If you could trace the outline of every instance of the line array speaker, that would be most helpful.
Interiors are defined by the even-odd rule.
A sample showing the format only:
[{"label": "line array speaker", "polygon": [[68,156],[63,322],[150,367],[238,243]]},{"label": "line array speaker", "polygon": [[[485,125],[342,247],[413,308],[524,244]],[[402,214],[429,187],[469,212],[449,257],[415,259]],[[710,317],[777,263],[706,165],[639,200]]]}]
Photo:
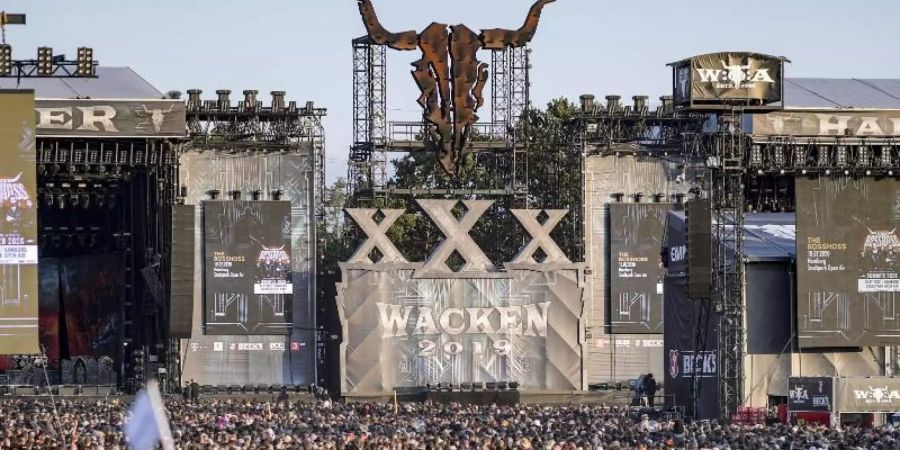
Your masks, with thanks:
[{"label": "line array speaker", "polygon": [[711,205],[709,199],[693,199],[688,202],[686,210],[687,245],[687,269],[688,297],[692,299],[710,299],[712,292],[712,226]]},{"label": "line array speaker", "polygon": [[174,205],[172,211],[172,247],[171,270],[171,285],[169,315],[169,338],[187,339],[191,337],[191,331],[193,307],[194,279],[195,209],[194,205]]}]

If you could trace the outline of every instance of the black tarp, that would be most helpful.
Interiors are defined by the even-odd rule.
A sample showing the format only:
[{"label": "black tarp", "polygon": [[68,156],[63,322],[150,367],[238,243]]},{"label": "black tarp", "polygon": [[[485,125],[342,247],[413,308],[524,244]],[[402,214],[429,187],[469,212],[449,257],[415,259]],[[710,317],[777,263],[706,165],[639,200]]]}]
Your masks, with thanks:
[{"label": "black tarp", "polygon": [[718,315],[713,312],[710,301],[695,301],[687,298],[686,278],[678,276],[667,276],[664,283],[664,351],[665,363],[664,385],[667,406],[683,406],[687,416],[697,419],[710,419],[718,417]]},{"label": "black tarp", "polygon": [[779,354],[791,351],[790,345],[793,296],[791,267],[789,263],[769,262],[771,263],[749,263],[745,265],[746,334],[747,352],[751,354]]}]

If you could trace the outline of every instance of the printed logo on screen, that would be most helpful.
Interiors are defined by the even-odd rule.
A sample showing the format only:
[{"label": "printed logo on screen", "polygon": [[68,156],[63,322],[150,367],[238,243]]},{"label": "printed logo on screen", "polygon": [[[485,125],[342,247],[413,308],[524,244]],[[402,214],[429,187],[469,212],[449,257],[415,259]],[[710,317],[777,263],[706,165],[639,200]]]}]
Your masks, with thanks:
[{"label": "printed logo on screen", "polygon": [[672,378],[687,377],[713,378],[717,376],[717,353],[712,351],[698,352],[681,352],[677,350],[670,350],[669,357],[669,371]]},{"label": "printed logo on screen", "polygon": [[285,349],[285,343],[281,342],[273,342],[269,343],[269,350],[272,351],[284,351]]},{"label": "printed logo on screen", "polygon": [[148,130],[152,128],[154,132],[160,132],[167,115],[171,113],[175,110],[175,105],[171,106],[168,110],[156,109],[148,109],[146,105],[140,105],[132,108],[137,117],[143,118],[148,120],[143,121],[136,125],[135,129],[139,131],[142,130]]},{"label": "printed logo on screen", "polygon": [[687,251],[686,245],[678,245],[680,246],[675,246],[670,249],[670,262],[680,262],[685,260]]},{"label": "printed logo on screen", "polygon": [[293,352],[299,351],[301,347],[301,343],[299,342],[291,342],[290,347],[291,351],[295,351]]},{"label": "printed logo on screen", "polygon": [[900,391],[896,390],[891,390],[886,387],[874,387],[870,386],[868,390],[854,390],[854,393],[857,403],[862,403],[868,405],[892,405],[896,401],[900,401]]},{"label": "printed logo on screen", "polygon": [[796,386],[789,391],[789,397],[792,401],[797,402],[804,402],[809,400],[809,396],[808,391],[805,387],[801,386]]},{"label": "printed logo on screen", "polygon": [[223,352],[224,350],[224,343],[222,342],[214,342],[213,347],[213,351],[216,352]]},{"label": "printed logo on screen", "polygon": [[679,374],[679,350],[669,350],[669,374],[671,378],[677,378]]},{"label": "printed logo on screen", "polygon": [[689,66],[680,67],[677,71],[677,85],[678,91],[677,91],[679,98],[687,98],[689,91],[688,91],[690,80],[690,70]]},{"label": "printed logo on screen", "polygon": [[774,83],[774,80],[767,69],[752,70],[751,65],[733,64],[728,64],[724,61],[720,61],[723,69],[711,69],[699,68],[698,71],[701,81],[710,83],[717,89],[752,89],[757,87],[759,83]]}]

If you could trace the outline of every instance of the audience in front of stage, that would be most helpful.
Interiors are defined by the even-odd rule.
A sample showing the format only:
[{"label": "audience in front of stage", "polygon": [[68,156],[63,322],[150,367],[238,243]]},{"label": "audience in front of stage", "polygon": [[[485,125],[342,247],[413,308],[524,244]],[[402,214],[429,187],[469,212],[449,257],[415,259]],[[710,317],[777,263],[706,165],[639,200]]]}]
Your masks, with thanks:
[{"label": "audience in front of stage", "polygon": [[[503,449],[600,450],[651,449],[891,449],[900,448],[900,431],[888,426],[872,429],[847,428],[839,430],[815,426],[722,426],[712,423],[658,422],[650,411],[640,414],[634,409],[585,405],[553,406],[486,406],[419,404],[373,404],[261,402],[208,399],[197,403],[173,399],[166,401],[176,447],[182,449],[344,449],[351,450],[374,449]],[[55,408],[49,399],[0,401],[0,449],[126,449],[121,426],[129,406],[120,400],[82,401],[57,400]]]}]

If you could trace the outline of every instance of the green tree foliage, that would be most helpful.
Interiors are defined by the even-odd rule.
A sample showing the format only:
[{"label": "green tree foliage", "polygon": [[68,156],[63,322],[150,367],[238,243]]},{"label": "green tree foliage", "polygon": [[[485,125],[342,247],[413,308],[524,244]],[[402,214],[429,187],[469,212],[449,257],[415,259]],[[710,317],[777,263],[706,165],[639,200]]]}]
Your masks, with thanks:
[{"label": "green tree foliage", "polygon": [[[518,125],[519,143],[528,149],[528,196],[524,199],[516,199],[511,196],[489,198],[496,201],[484,217],[490,220],[480,220],[470,234],[492,260],[498,263],[511,260],[529,239],[510,212],[512,208],[566,209],[570,212],[553,233],[556,240],[571,259],[581,259],[581,189],[582,167],[581,156],[568,139],[567,125],[577,112],[576,107],[565,98],[552,100],[544,110],[533,109],[525,112]],[[355,226],[347,224],[337,211],[342,207],[379,207],[403,209],[407,211],[387,233],[404,256],[411,261],[423,261],[445,237],[411,197],[393,196],[379,200],[376,206],[372,201],[346,197],[346,181],[342,179],[328,189],[325,234],[325,262],[329,269],[336,270],[338,261],[346,260],[363,238]],[[509,156],[486,153],[468,155],[458,177],[452,178],[444,173],[434,152],[416,152],[393,161],[394,171],[390,184],[407,189],[502,189],[511,183]],[[428,198],[450,198],[433,195]]]}]

